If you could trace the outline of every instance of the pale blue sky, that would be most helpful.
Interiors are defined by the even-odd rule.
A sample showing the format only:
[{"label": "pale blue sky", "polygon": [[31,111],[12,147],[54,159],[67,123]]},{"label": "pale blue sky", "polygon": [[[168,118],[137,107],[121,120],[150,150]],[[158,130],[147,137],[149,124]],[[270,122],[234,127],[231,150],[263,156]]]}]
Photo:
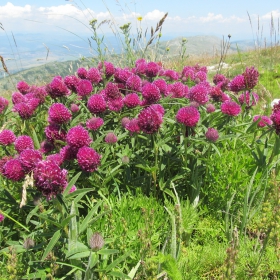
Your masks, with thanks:
[{"label": "pale blue sky", "polygon": [[[276,31],[278,32],[280,12],[280,7],[279,0],[236,0],[232,1],[218,0],[204,0],[196,1],[182,0],[178,1],[162,0],[78,0],[73,1],[55,0],[16,0],[4,1],[2,0],[0,6],[0,22],[6,30],[15,33],[38,33],[36,32],[61,33],[65,29],[81,34],[88,33],[88,21],[92,18],[96,18],[100,21],[111,18],[112,26],[102,25],[102,32],[107,33],[112,32],[112,29],[117,28],[125,23],[130,22],[136,27],[145,29],[155,25],[166,12],[168,12],[168,17],[164,23],[162,33],[165,34],[186,36],[200,34],[221,36],[231,34],[233,39],[251,39],[258,32],[263,32],[264,36],[268,36],[270,31],[271,14],[273,18]],[[143,20],[140,26],[136,19],[138,16],[142,16]],[[253,27],[251,27],[247,12],[249,13]]]}]

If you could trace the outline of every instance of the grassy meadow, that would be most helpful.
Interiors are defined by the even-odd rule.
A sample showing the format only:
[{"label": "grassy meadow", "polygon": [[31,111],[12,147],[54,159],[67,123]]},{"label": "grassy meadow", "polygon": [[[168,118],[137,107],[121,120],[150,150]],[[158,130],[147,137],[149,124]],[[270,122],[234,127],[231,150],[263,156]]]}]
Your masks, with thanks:
[{"label": "grassy meadow", "polygon": [[[6,85],[1,92],[0,107],[0,279],[164,279],[168,280],[223,279],[280,279],[280,191],[279,187],[280,121],[280,102],[271,108],[272,99],[280,98],[280,48],[278,43],[268,46],[256,46],[254,50],[229,52],[230,37],[223,40],[219,51],[212,55],[188,56],[188,41],[184,37],[175,56],[170,54],[170,48],[157,52],[166,14],[146,37],[141,32],[134,39],[129,22],[116,30],[123,46],[122,54],[112,54],[102,47],[103,39],[98,33],[100,25],[96,20],[91,20],[92,38],[97,44],[96,57],[88,58],[70,63],[56,64],[56,68],[32,69],[11,76],[5,68],[5,57],[2,61],[3,71],[7,72]],[[7,88],[10,82],[12,89]]]}]

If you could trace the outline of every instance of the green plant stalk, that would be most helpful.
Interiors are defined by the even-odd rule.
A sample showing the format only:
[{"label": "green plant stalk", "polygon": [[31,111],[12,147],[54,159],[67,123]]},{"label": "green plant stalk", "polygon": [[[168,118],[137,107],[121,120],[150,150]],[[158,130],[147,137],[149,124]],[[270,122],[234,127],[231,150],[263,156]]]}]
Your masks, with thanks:
[{"label": "green plant stalk", "polygon": [[152,137],[151,138],[154,149],[155,163],[155,169],[156,170],[152,171],[153,182],[154,180],[153,188],[153,192],[154,196],[157,196],[157,178],[158,162],[158,147],[156,143],[156,135],[152,135]]},{"label": "green plant stalk", "polygon": [[171,251],[171,255],[176,261],[177,257],[177,249],[176,238],[177,240],[176,231],[176,222],[175,217],[165,205],[164,207],[165,209],[168,213],[170,217],[171,221]]},{"label": "green plant stalk", "polygon": [[6,217],[13,221],[18,225],[27,231],[30,232],[30,230],[26,227],[20,223],[10,216],[3,211],[0,212]]}]

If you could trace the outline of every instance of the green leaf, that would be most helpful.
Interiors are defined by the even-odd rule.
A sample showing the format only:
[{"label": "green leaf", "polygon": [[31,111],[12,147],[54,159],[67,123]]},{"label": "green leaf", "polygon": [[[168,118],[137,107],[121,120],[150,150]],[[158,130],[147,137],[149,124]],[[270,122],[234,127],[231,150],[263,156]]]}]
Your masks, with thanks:
[{"label": "green leaf", "polygon": [[128,252],[124,254],[110,264],[106,267],[106,272],[110,271],[111,270],[117,266],[117,265],[123,261],[130,255],[131,255],[132,251],[128,251]]},{"label": "green leaf", "polygon": [[90,252],[89,248],[88,251],[81,252],[70,256],[70,257],[67,258],[70,259],[74,259],[81,260],[79,259],[84,258],[89,257],[90,253]]},{"label": "green leaf", "polygon": [[116,254],[120,251],[116,249],[102,249],[97,252],[97,253],[101,255],[109,255]]},{"label": "green leaf", "polygon": [[134,279],[135,275],[136,275],[137,271],[141,264],[141,260],[140,259],[136,266],[132,268],[128,275],[131,279]]},{"label": "green leaf", "polygon": [[70,194],[69,193],[69,192],[72,187],[76,182],[80,176],[82,172],[80,172],[74,176],[69,183],[65,189],[63,193],[63,195],[64,197]]},{"label": "green leaf", "polygon": [[87,246],[80,242],[76,242],[76,248],[71,248],[71,247],[69,248],[67,253],[66,253],[65,257],[68,258],[68,257],[78,253],[84,252],[89,250],[89,248]]},{"label": "green leaf", "polygon": [[103,201],[99,201],[90,211],[86,217],[84,218],[82,223],[80,224],[79,231],[80,235],[88,226],[89,222],[93,216],[97,211],[98,207],[103,203]]},{"label": "green leaf", "polygon": [[61,224],[57,222],[43,214],[34,213],[34,216],[36,216],[40,218],[45,220],[46,221],[56,226],[56,227],[61,228]]},{"label": "green leaf", "polygon": [[60,230],[59,230],[55,232],[49,243],[46,248],[44,253],[41,259],[41,261],[44,261],[47,256],[51,251],[58,241],[61,235],[61,234]]},{"label": "green leaf", "polygon": [[35,148],[38,149],[40,149],[40,144],[36,133],[33,127],[31,125],[32,134]]},{"label": "green leaf", "polygon": [[78,230],[77,219],[76,221],[77,210],[74,202],[72,202],[71,207],[70,214],[75,216],[71,218],[69,226],[69,231],[68,248],[68,253],[71,247],[71,249],[76,249],[77,247]]},{"label": "green leaf", "polygon": [[125,274],[121,272],[116,271],[112,271],[108,273],[110,275],[116,277],[118,277],[118,279],[132,279],[132,278]]}]

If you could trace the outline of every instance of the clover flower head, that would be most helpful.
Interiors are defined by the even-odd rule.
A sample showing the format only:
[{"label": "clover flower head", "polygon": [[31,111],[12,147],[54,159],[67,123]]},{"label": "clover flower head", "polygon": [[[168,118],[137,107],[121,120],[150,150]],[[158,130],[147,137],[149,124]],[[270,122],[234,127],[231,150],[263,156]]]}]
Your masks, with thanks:
[{"label": "clover flower head", "polygon": [[64,104],[60,103],[55,103],[51,105],[48,112],[49,119],[51,123],[62,124],[68,123],[71,120],[72,116],[71,112]]},{"label": "clover flower head", "polygon": [[84,171],[91,172],[96,171],[99,165],[100,165],[101,157],[95,150],[89,147],[83,147],[79,149],[77,155],[77,160],[79,165]]},{"label": "clover flower head", "polygon": [[19,81],[17,84],[17,89],[18,89],[20,93],[24,94],[28,93],[30,87],[29,86],[25,81]]},{"label": "clover flower head", "polygon": [[97,85],[98,84],[102,81],[102,77],[100,71],[96,68],[90,68],[87,72],[86,79],[88,80],[92,83]]},{"label": "clover flower head", "polygon": [[153,78],[157,76],[158,75],[161,68],[159,64],[155,62],[150,62],[146,64],[146,68],[145,73],[147,77]]},{"label": "clover flower head", "polygon": [[148,134],[152,134],[158,131],[163,121],[163,115],[160,113],[159,108],[152,107],[149,107],[145,108],[139,113],[138,118],[138,125],[140,129],[141,130],[146,133]]},{"label": "clover flower head", "polygon": [[107,105],[108,105],[108,109],[112,111],[118,112],[121,111],[124,106],[123,98],[121,97],[120,97],[116,99],[112,99],[108,100]]},{"label": "clover flower head", "polygon": [[33,141],[31,137],[27,135],[20,135],[22,136],[17,137],[14,143],[15,148],[18,153],[21,153],[23,150],[28,149],[34,149],[34,145]]},{"label": "clover flower head", "polygon": [[85,129],[80,125],[73,127],[68,131],[68,132],[66,136],[66,141],[68,145],[74,148],[80,148],[84,146],[89,146],[92,141],[87,130]]},{"label": "clover flower head", "polygon": [[70,109],[72,113],[76,113],[80,110],[79,105],[78,105],[74,103],[73,102],[70,106]]},{"label": "clover flower head", "polygon": [[105,137],[105,142],[109,144],[113,144],[117,142],[118,140],[117,136],[112,132],[109,132]]},{"label": "clover flower head", "polygon": [[92,114],[97,114],[101,113],[105,111],[107,106],[106,102],[104,98],[101,94],[95,94],[91,96],[90,97],[88,101],[87,106],[89,110]]},{"label": "clover flower head", "polygon": [[153,83],[155,85],[159,88],[160,92],[162,95],[166,95],[167,89],[167,84],[165,80],[163,79],[156,79],[158,80],[154,80]]},{"label": "clover flower head", "polygon": [[90,118],[88,121],[87,119],[86,126],[89,130],[97,130],[104,124],[104,120],[102,118],[98,117],[94,117]]},{"label": "clover flower head", "polygon": [[15,142],[16,138],[15,133],[14,135],[13,131],[9,130],[2,130],[0,133],[0,145],[7,146],[13,144]]},{"label": "clover flower head", "polygon": [[239,92],[245,89],[246,88],[245,79],[243,75],[239,75],[235,76],[229,84],[229,89],[234,92]]},{"label": "clover flower head", "polygon": [[63,158],[60,153],[55,153],[57,154],[52,154],[47,156],[46,159],[46,160],[50,161],[54,161],[58,166],[62,165],[63,161]]},{"label": "clover flower head", "polygon": [[77,76],[73,75],[69,75],[64,78],[64,82],[68,89],[74,92],[78,91],[77,90],[77,86],[80,80]]},{"label": "clover flower head", "polygon": [[9,105],[9,101],[3,97],[0,97],[0,114],[2,114],[8,106]]},{"label": "clover flower head", "polygon": [[178,122],[183,124],[188,127],[195,127],[198,122],[200,118],[200,114],[197,108],[196,108],[192,106],[185,106],[187,107],[180,108],[177,113],[176,116],[176,118]]},{"label": "clover flower head", "polygon": [[76,86],[77,94],[82,97],[90,95],[93,89],[91,81],[85,79],[81,79]]},{"label": "clover flower head", "polygon": [[201,70],[195,73],[195,79],[194,77],[195,81],[197,81],[199,83],[207,80],[207,72],[201,71]]},{"label": "clover flower head", "polygon": [[134,108],[140,105],[140,100],[139,96],[135,93],[129,93],[131,94],[127,94],[124,98],[123,101],[126,107],[130,108]]},{"label": "clover flower head", "polygon": [[106,85],[105,90],[105,96],[106,100],[109,99],[119,99],[117,98],[121,97],[121,92],[119,90],[118,84],[110,82]]},{"label": "clover flower head", "polygon": [[114,66],[111,62],[105,61],[102,63],[103,62],[99,62],[98,66],[98,70],[99,69],[101,73],[104,72],[105,72],[106,79],[107,78],[109,78],[114,75],[115,71],[115,67]]},{"label": "clover flower head", "polygon": [[41,160],[42,160],[42,155],[39,151],[32,149],[24,149],[20,154],[19,159],[25,172],[28,173],[32,171],[36,166],[37,163]]},{"label": "clover flower head", "polygon": [[218,140],[219,136],[218,131],[214,128],[208,128],[207,132],[205,134],[206,139],[211,142],[216,142]]},{"label": "clover flower head", "polygon": [[115,81],[118,83],[123,83],[125,84],[130,76],[133,74],[128,68],[123,68],[125,69],[120,68],[116,68],[116,70],[114,74]]},{"label": "clover flower head", "polygon": [[123,128],[126,128],[126,126],[130,121],[131,120],[127,117],[123,117],[121,121],[121,124]]},{"label": "clover flower head", "polygon": [[129,131],[130,131],[131,136],[134,133],[139,133],[141,130],[138,123],[138,119],[137,118],[133,118],[135,119],[132,119],[128,122],[127,123],[125,126],[125,128]]},{"label": "clover flower head", "polygon": [[13,181],[19,181],[23,179],[25,175],[25,172],[20,160],[18,159],[11,159],[7,161],[3,167],[4,171],[4,173],[3,171],[5,177]]},{"label": "clover flower head", "polygon": [[171,85],[168,91],[168,95],[169,95],[173,98],[181,98],[185,96],[185,86],[180,82],[175,82],[175,83]]},{"label": "clover flower head", "polygon": [[100,233],[95,233],[90,237],[89,241],[89,245],[90,247],[93,251],[97,251],[101,249],[104,245],[104,243],[105,243],[103,238]]},{"label": "clover flower head", "polygon": [[53,143],[57,140],[61,141],[65,141],[66,139],[66,131],[63,129],[62,129],[60,125],[56,124],[51,124],[45,127],[45,133],[46,137],[49,142]]},{"label": "clover flower head", "polygon": [[169,69],[164,71],[164,76],[169,80],[173,81],[177,81],[179,79],[179,75],[176,71]]},{"label": "clover flower head", "polygon": [[273,121],[267,116],[263,116],[257,115],[253,117],[253,121],[256,122],[258,121],[258,127],[264,127],[268,125],[272,125],[273,123]]},{"label": "clover flower head", "polygon": [[218,102],[222,102],[223,98],[223,93],[222,89],[218,86],[215,86],[211,87],[209,94],[213,101]]},{"label": "clover flower head", "polygon": [[16,92],[12,93],[12,102],[14,105],[20,103],[25,102],[26,100],[25,96],[21,93],[19,92]]},{"label": "clover flower head", "polygon": [[243,74],[242,74],[244,78],[246,89],[250,90],[251,89],[252,89],[257,85],[259,77],[259,72],[253,67],[249,67],[251,68],[246,67],[246,68]]},{"label": "clover flower head", "polygon": [[150,83],[147,83],[143,86],[142,91],[142,95],[145,100],[146,100],[147,104],[151,104],[157,102],[161,97],[160,91],[158,87],[154,84]]},{"label": "clover flower head", "polygon": [[236,116],[240,114],[241,110],[241,109],[240,105],[233,101],[226,101],[221,104],[221,112],[224,114],[231,116]]},{"label": "clover flower head", "polygon": [[61,157],[63,162],[66,161],[70,161],[76,159],[78,150],[78,148],[71,146],[67,145],[62,148],[61,149],[59,153]]},{"label": "clover flower head", "polygon": [[68,182],[67,181],[67,170],[63,169],[60,168],[58,164],[57,165],[54,161],[48,160],[43,160],[38,162],[34,170],[33,176],[34,178],[35,185],[40,192],[49,199],[50,199],[63,192],[63,191],[67,186]]},{"label": "clover flower head", "polygon": [[215,112],[216,108],[214,107],[216,106],[210,103],[206,105],[206,109],[207,113],[211,113]]},{"label": "clover flower head", "polygon": [[206,85],[202,83],[199,83],[191,88],[188,94],[188,96],[191,101],[195,101],[201,105],[202,105],[206,104],[209,100],[208,89]]},{"label": "clover flower head", "polygon": [[81,67],[77,69],[77,74],[80,79],[86,79],[87,75],[87,70],[85,68]]},{"label": "clover flower head", "polygon": [[132,74],[127,80],[126,82],[126,86],[129,90],[136,91],[140,91],[142,86],[142,81],[140,77],[136,75]]},{"label": "clover flower head", "polygon": [[259,98],[258,94],[257,94],[253,92],[245,91],[247,92],[245,92],[238,97],[239,102],[241,105],[245,103],[246,104],[246,108],[251,108],[251,107],[256,105],[259,99]]},{"label": "clover flower head", "polygon": [[17,112],[22,119],[30,119],[32,117],[34,113],[34,109],[31,107],[30,107],[28,103],[23,102],[15,104],[14,108],[13,106],[13,111]]},{"label": "clover flower head", "polygon": [[47,88],[47,90],[50,96],[55,99],[56,98],[64,96],[69,95],[69,90],[65,84],[63,79],[61,76],[57,76],[53,78],[53,79]]}]

